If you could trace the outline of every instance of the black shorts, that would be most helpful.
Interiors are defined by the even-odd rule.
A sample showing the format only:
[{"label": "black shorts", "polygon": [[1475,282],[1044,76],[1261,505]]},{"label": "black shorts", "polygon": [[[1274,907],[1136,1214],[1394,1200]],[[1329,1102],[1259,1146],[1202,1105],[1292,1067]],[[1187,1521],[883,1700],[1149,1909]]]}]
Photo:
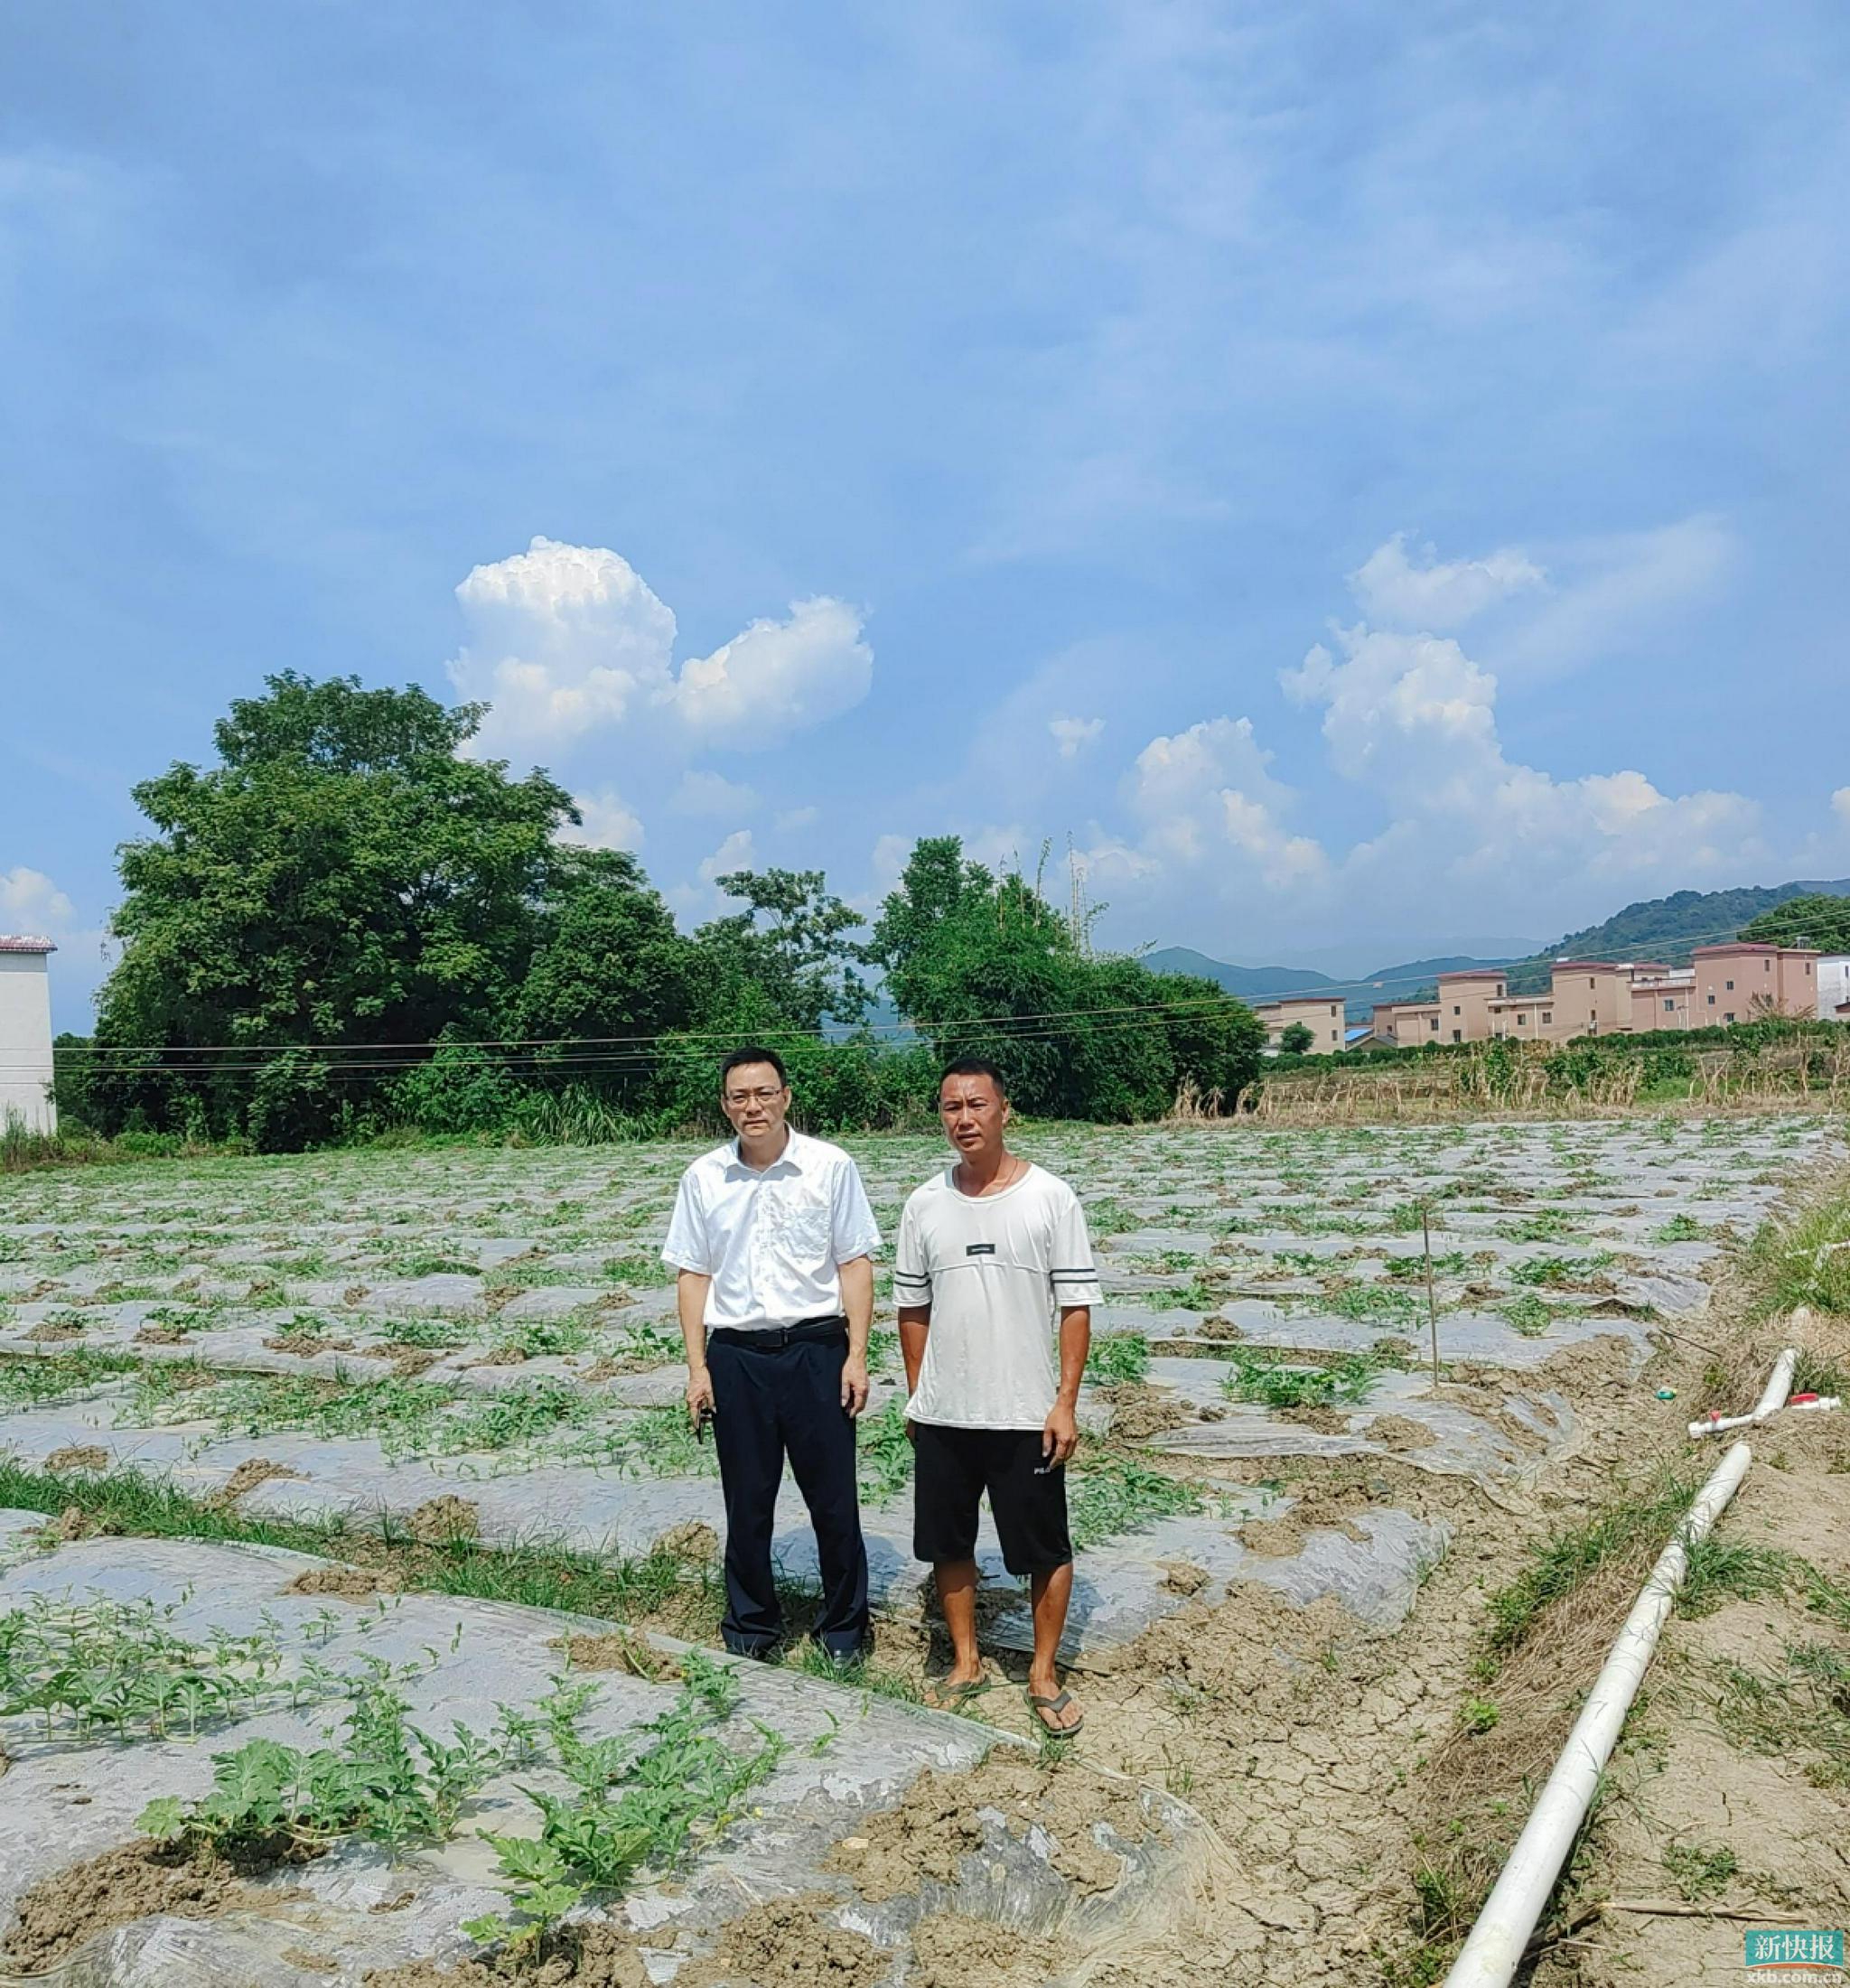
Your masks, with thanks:
[{"label": "black shorts", "polygon": [[969,1429],[915,1423],[915,1556],[938,1564],[972,1559],[977,1535],[979,1500],[986,1489],[1008,1572],[1019,1577],[1050,1573],[1073,1560],[1067,1513],[1064,1465],[1043,1469],[1043,1431]]}]

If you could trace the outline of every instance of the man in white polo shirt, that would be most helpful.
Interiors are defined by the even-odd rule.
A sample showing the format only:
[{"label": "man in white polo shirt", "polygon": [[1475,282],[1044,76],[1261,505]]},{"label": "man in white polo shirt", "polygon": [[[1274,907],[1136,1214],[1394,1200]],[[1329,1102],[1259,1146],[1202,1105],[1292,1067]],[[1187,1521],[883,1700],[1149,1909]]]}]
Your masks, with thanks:
[{"label": "man in white polo shirt", "polygon": [[817,1538],[824,1598],[812,1634],[835,1660],[852,1661],[868,1635],[867,1567],[857,1500],[854,1421],[868,1400],[866,1355],[873,1305],[873,1254],[881,1241],[855,1164],[836,1146],[792,1131],[785,1121],[792,1096],[778,1053],[756,1046],[733,1052],[721,1067],[722,1106],[738,1137],[699,1158],[683,1174],[661,1259],[677,1271],[677,1307],[688,1362],[687,1408],[697,1427],[711,1416],[725,1505],[726,1647],[739,1655],[768,1657],[784,1629],[771,1560],[776,1499],[786,1457],[806,1502]]},{"label": "man in white polo shirt", "polygon": [[915,1450],[915,1554],[932,1563],[954,1658],[936,1702],[951,1708],[985,1686],[976,1636],[975,1548],[979,1501],[986,1489],[1009,1572],[1030,1579],[1035,1638],[1027,1695],[1039,1723],[1058,1737],[1077,1733],[1083,1715],[1057,1679],[1056,1657],[1070,1602],[1073,1572],[1063,1468],[1079,1442],[1075,1409],[1089,1342],[1090,1306],[1101,1295],[1083,1210],[1067,1183],[1009,1151],[1004,1139],[1010,1114],[1004,1078],[993,1064],[974,1057],[951,1063],[939,1082],[939,1119],[960,1158],[911,1195],[902,1218],[893,1274],[901,1343],[911,1392],[906,1412]]}]

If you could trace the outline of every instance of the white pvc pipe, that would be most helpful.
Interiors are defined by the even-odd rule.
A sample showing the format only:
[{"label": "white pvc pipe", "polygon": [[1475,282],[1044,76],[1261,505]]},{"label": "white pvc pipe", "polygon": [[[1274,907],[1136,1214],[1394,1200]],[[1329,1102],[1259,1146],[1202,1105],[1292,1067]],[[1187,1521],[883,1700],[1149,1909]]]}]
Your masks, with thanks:
[{"label": "white pvc pipe", "polygon": [[[1715,1416],[1687,1424],[1691,1438],[1761,1423],[1783,1408],[1789,1396],[1798,1358],[1798,1349],[1789,1346],[1780,1353],[1755,1408],[1746,1414],[1725,1418]],[[1809,1315],[1802,1310],[1794,1315],[1796,1323]]]},{"label": "white pvc pipe", "polygon": [[1799,1355],[1797,1348],[1789,1346],[1780,1352],[1761,1397],[1753,1412],[1753,1420],[1763,1421],[1784,1405],[1791,1388],[1791,1383]]},{"label": "white pvc pipe", "polygon": [[1495,1886],[1445,1980],[1444,1988],[1507,1988],[1573,1843],[1660,1636],[1662,1627],[1686,1572],[1687,1547],[1705,1535],[1733,1495],[1752,1461],[1745,1442],[1733,1444],[1712,1474],[1658,1561],[1636,1601]]},{"label": "white pvc pipe", "polygon": [[[1688,1433],[1694,1439],[1729,1432],[1741,1427],[1758,1424],[1763,1418],[1755,1414],[1726,1417],[1718,1416],[1688,1424]],[[1790,1400],[1780,1410],[1779,1414],[1796,1414],[1808,1411],[1829,1412],[1842,1406],[1841,1397],[1823,1397],[1813,1395]]]}]

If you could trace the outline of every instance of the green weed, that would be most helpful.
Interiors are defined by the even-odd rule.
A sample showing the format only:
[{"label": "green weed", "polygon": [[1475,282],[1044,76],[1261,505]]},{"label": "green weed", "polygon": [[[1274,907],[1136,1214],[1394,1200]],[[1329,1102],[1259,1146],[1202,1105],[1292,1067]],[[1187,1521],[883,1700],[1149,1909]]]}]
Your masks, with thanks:
[{"label": "green weed", "polygon": [[1697,1844],[1672,1843],[1663,1852],[1662,1863],[1681,1899],[1692,1903],[1724,1893],[1741,1870],[1735,1852],[1724,1846],[1705,1847]]},{"label": "green weed", "polygon": [[863,1415],[856,1429],[857,1476],[863,1496],[872,1505],[884,1504],[911,1480],[913,1466],[912,1445],[906,1433],[905,1402],[895,1395],[877,1414]]},{"label": "green weed", "polygon": [[1494,1657],[1506,1657],[1523,1645],[1547,1608],[1562,1601],[1615,1558],[1636,1555],[1647,1545],[1660,1549],[1688,1508],[1699,1487],[1696,1479],[1667,1470],[1601,1515],[1576,1526],[1560,1530],[1530,1549],[1529,1563],[1515,1580],[1489,1596],[1489,1647]]},{"label": "green weed", "polygon": [[1586,1283],[1615,1261],[1612,1252],[1601,1251],[1584,1256],[1544,1255],[1510,1265],[1507,1275],[1513,1283],[1533,1286],[1560,1287]]},{"label": "green weed", "polygon": [[1787,1645],[1782,1666],[1777,1671],[1757,1672],[1731,1662],[1718,1666],[1717,1723],[1733,1742],[1755,1752],[1784,1759],[1804,1759],[1806,1778],[1819,1787],[1850,1787],[1850,1663],[1842,1653],[1818,1642]]},{"label": "green weed", "polygon": [[1546,1335],[1557,1314],[1545,1301],[1531,1292],[1497,1304],[1494,1308],[1519,1335],[1534,1338]]},{"label": "green weed", "polygon": [[674,1555],[653,1552],[626,1560],[578,1552],[545,1540],[502,1543],[493,1549],[460,1540],[437,1552],[394,1552],[389,1528],[382,1543],[336,1520],[314,1522],[250,1517],[189,1498],[169,1483],[132,1471],[101,1477],[60,1477],[28,1470],[0,1455],[0,1506],[55,1516],[71,1507],[121,1535],[241,1541],[329,1557],[388,1562],[399,1572],[407,1588],[627,1620],[650,1617],[671,1606],[699,1577]]},{"label": "green weed", "polygon": [[1850,1395],[1850,1370],[1840,1358],[1808,1349],[1801,1349],[1795,1366],[1792,1388],[1794,1394],[1809,1393],[1841,1398]]},{"label": "green weed", "polygon": [[1109,1452],[1090,1458],[1083,1466],[1069,1471],[1068,1485],[1070,1526],[1073,1545],[1080,1550],[1139,1528],[1163,1517],[1197,1512],[1202,1507],[1200,1492],[1185,1482]]},{"label": "green weed", "polygon": [[1756,1233],[1746,1256],[1758,1290],[1757,1315],[1763,1317],[1805,1306],[1838,1316],[1850,1315],[1850,1195],[1837,1195],[1817,1204],[1793,1220],[1771,1219]]},{"label": "green weed", "polygon": [[98,1349],[78,1349],[67,1351],[30,1355],[0,1354],[0,1412],[39,1405],[69,1398],[120,1376],[136,1371],[138,1361],[127,1355]]},{"label": "green weed", "polygon": [[1222,1378],[1222,1390],[1230,1399],[1257,1403],[1271,1408],[1351,1406],[1364,1400],[1382,1365],[1369,1355],[1351,1354],[1326,1367],[1289,1367],[1276,1357],[1235,1346],[1226,1355],[1231,1370]]},{"label": "green weed", "polygon": [[848,1662],[838,1661],[812,1638],[805,1638],[785,1644],[778,1660],[783,1667],[877,1696],[911,1703],[921,1702],[920,1687],[904,1675],[883,1667],[864,1654]]},{"label": "green weed", "polygon": [[1752,1601],[1783,1591],[1796,1570],[1791,1556],[1779,1551],[1722,1537],[1713,1532],[1687,1546],[1686,1578],[1677,1598],[1678,1611],[1696,1618],[1712,1613],[1728,1600]]},{"label": "green weed", "polygon": [[1100,1334],[1092,1339],[1085,1367],[1086,1378],[1098,1385],[1141,1383],[1146,1379],[1151,1358],[1149,1342],[1144,1334],[1134,1331]]}]

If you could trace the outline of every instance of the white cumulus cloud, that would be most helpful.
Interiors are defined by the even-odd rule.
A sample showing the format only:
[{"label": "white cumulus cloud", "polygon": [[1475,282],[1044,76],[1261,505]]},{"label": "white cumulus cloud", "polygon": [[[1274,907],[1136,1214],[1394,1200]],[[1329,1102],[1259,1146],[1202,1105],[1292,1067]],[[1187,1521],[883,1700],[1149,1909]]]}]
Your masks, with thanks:
[{"label": "white cumulus cloud", "polygon": [[43,873],[23,865],[0,873],[0,930],[10,936],[51,938],[74,931],[78,919],[72,901]]},{"label": "white cumulus cloud", "polygon": [[687,663],[670,697],[683,721],[703,738],[743,747],[768,746],[789,733],[844,713],[864,699],[871,684],[873,653],[863,639],[860,615],[839,600],[819,597],[794,603],[785,621],[759,620],[708,657]]},{"label": "white cumulus cloud", "polygon": [[674,667],[676,616],[619,553],[535,537],[527,552],[473,568],[456,589],[469,636],[448,671],[462,695],[491,705],[478,743],[482,751],[556,751],[606,728],[654,717],[695,741],[754,747],[773,745],[792,732],[840,714],[866,696],[873,661],[856,610],[827,595],[794,602],[784,620],[759,619],[709,656]]},{"label": "white cumulus cloud", "polygon": [[487,750],[517,743],[545,749],[568,742],[594,729],[621,721],[639,706],[658,700],[668,687],[676,627],[675,616],[621,555],[605,548],[575,546],[536,536],[527,552],[473,568],[456,589],[471,639],[448,667],[462,695],[491,705],[481,740]]},{"label": "white cumulus cloud", "polygon": [[702,882],[710,885],[715,884],[720,876],[752,868],[756,861],[753,833],[748,828],[741,828],[728,835],[715,851],[701,861],[697,873]]},{"label": "white cumulus cloud", "polygon": [[1384,632],[1358,627],[1338,636],[1339,655],[1319,644],[1280,678],[1289,698],[1323,709],[1322,731],[1337,773],[1379,794],[1395,817],[1385,832],[1352,851],[1349,865],[1361,879],[1390,873],[1402,884],[1417,876],[1429,890],[1449,878],[1545,895],[1594,877],[1616,883],[1696,883],[1724,875],[1760,853],[1758,805],[1740,793],[1705,790],[1666,796],[1642,772],[1630,769],[1565,779],[1506,758],[1496,724],[1497,680],[1447,636]]},{"label": "white cumulus cloud", "polygon": [[717,878],[736,871],[755,868],[757,856],[753,834],[750,828],[736,829],[696,865],[696,881],[683,882],[668,888],[663,893],[684,928],[691,928],[708,919],[735,913],[742,909],[738,901],[727,897],[718,887]]},{"label": "white cumulus cloud", "polygon": [[1547,575],[1520,550],[1502,547],[1481,559],[1440,562],[1431,546],[1425,547],[1418,564],[1408,558],[1405,533],[1396,533],[1350,576],[1350,583],[1367,615],[1378,623],[1434,630],[1452,630],[1509,595],[1545,586]]},{"label": "white cumulus cloud", "polygon": [[1061,715],[1050,718],[1047,728],[1056,742],[1060,759],[1070,761],[1075,759],[1083,749],[1096,742],[1105,730],[1106,720],[1099,717],[1086,719]]},{"label": "white cumulus cloud", "polygon": [[1250,719],[1220,716],[1150,741],[1137,757],[1127,783],[1129,803],[1143,825],[1144,852],[1187,864],[1244,859],[1240,866],[1269,888],[1303,882],[1322,873],[1325,855],[1315,840],[1292,832],[1284,820],[1294,797],[1269,771],[1271,755],[1258,744]]},{"label": "white cumulus cloud", "polygon": [[1837,789],[1831,796],[1831,807],[1839,823],[1845,828],[1850,828],[1850,785]]}]

